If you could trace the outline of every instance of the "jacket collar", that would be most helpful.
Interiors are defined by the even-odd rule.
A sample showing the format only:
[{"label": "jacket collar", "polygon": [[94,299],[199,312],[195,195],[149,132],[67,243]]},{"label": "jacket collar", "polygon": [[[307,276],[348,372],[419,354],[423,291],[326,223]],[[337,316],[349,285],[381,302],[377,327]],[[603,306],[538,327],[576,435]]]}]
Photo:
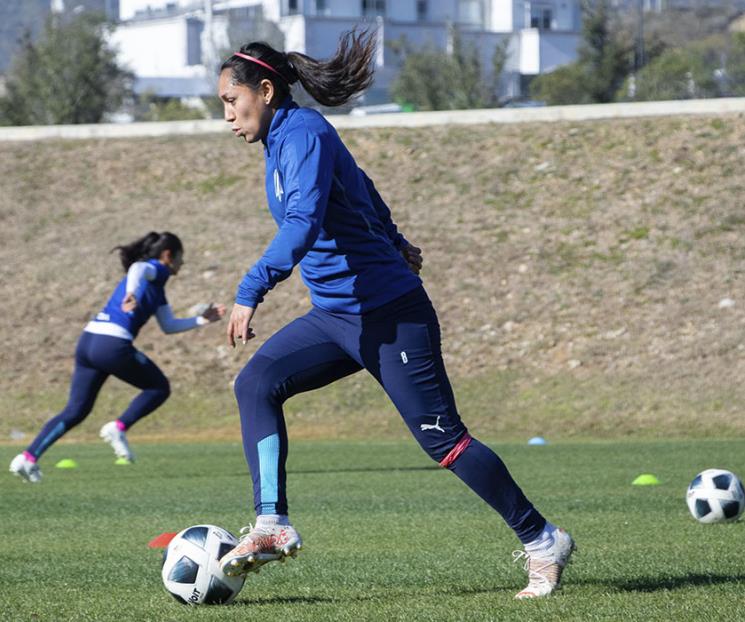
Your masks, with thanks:
[{"label": "jacket collar", "polygon": [[273,115],[269,130],[265,139],[263,140],[266,151],[270,153],[281,137],[284,122],[288,117],[291,111],[299,107],[289,94],[282,102]]}]

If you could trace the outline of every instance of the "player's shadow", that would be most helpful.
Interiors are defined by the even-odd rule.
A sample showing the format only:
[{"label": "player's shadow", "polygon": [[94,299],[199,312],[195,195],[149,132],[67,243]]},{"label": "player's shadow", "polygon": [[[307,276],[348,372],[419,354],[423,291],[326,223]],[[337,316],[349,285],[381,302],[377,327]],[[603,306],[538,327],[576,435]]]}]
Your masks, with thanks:
[{"label": "player's shadow", "polygon": [[745,574],[692,574],[675,577],[639,577],[609,582],[613,586],[622,591],[635,592],[654,592],[662,590],[673,590],[693,587],[732,583],[745,583]]},{"label": "player's shadow", "polygon": [[[264,598],[238,598],[231,605],[238,606],[274,605],[293,604],[340,604],[346,601],[363,602],[397,599],[399,600],[411,598],[411,594],[399,592],[395,594],[348,595],[342,597],[335,598],[316,596],[279,596]],[[446,595],[463,596],[497,594],[503,592],[510,594],[517,590],[518,586],[500,585],[488,588],[483,587],[451,586],[446,589],[437,591],[440,596]]]},{"label": "player's shadow", "polygon": [[297,604],[325,604],[339,602],[338,599],[316,596],[277,596],[266,598],[238,598],[231,604],[234,606],[249,606],[274,605]]}]

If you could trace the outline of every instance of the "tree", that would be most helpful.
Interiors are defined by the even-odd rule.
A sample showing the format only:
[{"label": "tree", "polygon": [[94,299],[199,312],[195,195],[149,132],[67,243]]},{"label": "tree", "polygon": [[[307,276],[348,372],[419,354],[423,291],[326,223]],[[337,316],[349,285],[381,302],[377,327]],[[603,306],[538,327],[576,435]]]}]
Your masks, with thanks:
[{"label": "tree", "polygon": [[529,91],[532,98],[553,105],[589,104],[594,102],[585,82],[585,72],[579,64],[575,62],[557,68],[551,72],[537,76],[530,84]]},{"label": "tree", "polygon": [[608,0],[583,0],[582,41],[578,51],[578,58],[576,62],[549,73],[537,76],[533,81],[530,88],[531,96],[551,104],[584,103],[604,103],[613,101],[616,93],[630,70],[630,49],[628,43],[624,43],[619,35]]},{"label": "tree", "polygon": [[630,70],[628,46],[619,41],[612,26],[612,16],[607,0],[586,0],[583,8],[585,16],[583,23],[583,42],[578,51],[578,63],[584,68],[587,80],[586,88],[593,101],[600,103],[612,102],[616,92]]},{"label": "tree", "polygon": [[67,17],[59,16],[50,17],[39,40],[35,44],[27,34],[7,76],[5,97],[0,100],[0,124],[11,125],[85,123],[96,123],[101,121],[105,113],[116,110],[131,91],[132,76],[116,63],[116,54],[106,41],[109,27],[100,15],[87,13]]},{"label": "tree", "polygon": [[403,58],[402,67],[391,88],[391,93],[395,101],[412,105],[421,110],[470,109],[494,106],[498,104],[498,81],[507,59],[507,40],[496,46],[492,59],[491,82],[486,81],[475,46],[465,44],[457,30],[451,32],[453,50],[450,54],[430,46],[414,50],[404,38],[390,46]]},{"label": "tree", "polygon": [[685,47],[668,49],[634,75],[633,98],[630,94],[629,79],[619,93],[619,99],[626,98],[640,101],[663,100],[672,100],[716,97],[721,95],[720,83],[717,78],[717,70],[720,65],[724,47],[724,43],[721,38],[715,37],[691,44]]}]

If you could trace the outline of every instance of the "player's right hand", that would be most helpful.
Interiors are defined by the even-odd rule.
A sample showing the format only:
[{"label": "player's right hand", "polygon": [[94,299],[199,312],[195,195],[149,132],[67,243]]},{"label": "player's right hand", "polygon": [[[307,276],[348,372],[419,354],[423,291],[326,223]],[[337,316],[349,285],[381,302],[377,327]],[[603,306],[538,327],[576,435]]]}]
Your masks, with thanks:
[{"label": "player's right hand", "polygon": [[250,325],[251,320],[255,312],[254,308],[238,304],[235,304],[232,309],[227,328],[228,344],[234,348],[236,344],[236,340],[240,340],[245,345],[251,338],[256,337]]}]

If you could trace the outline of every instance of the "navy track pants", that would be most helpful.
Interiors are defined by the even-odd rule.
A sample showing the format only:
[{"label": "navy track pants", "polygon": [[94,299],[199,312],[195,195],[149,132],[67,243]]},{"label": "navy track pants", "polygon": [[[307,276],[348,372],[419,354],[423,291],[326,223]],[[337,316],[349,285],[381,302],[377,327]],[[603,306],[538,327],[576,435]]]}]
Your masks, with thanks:
[{"label": "navy track pants", "polygon": [[141,352],[135,349],[131,341],[116,337],[83,332],[78,342],[75,353],[75,368],[73,373],[68,403],[60,413],[48,421],[26,451],[37,458],[65,433],[83,421],[91,411],[100,390],[106,379],[112,375],[142,390],[118,419],[127,428],[160,406],[170,396],[170,386],[168,380],[161,370]]},{"label": "navy track pants", "polygon": [[377,309],[362,315],[331,313],[316,308],[282,328],[262,345],[236,378],[234,388],[240,412],[244,449],[252,477],[256,514],[287,514],[285,462],[287,457],[288,439],[282,408],[284,401],[296,394],[322,387],[364,368],[381,384],[416,439],[430,457],[452,471],[502,516],[524,543],[537,539],[545,525],[545,520],[526,498],[499,457],[490,449],[470,436],[459,415],[441,355],[440,329],[436,314],[423,288],[419,288]]}]

